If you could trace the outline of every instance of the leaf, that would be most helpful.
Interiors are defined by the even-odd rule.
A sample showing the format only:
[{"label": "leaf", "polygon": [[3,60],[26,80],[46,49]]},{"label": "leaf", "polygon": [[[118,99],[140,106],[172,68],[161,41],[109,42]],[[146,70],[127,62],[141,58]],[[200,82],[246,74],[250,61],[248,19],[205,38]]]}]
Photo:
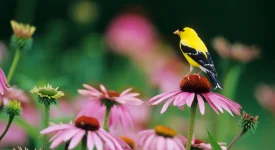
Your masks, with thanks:
[{"label": "leaf", "polygon": [[208,135],[208,139],[211,145],[212,149],[213,150],[222,150],[222,148],[220,146],[212,136],[208,130],[207,129]]}]

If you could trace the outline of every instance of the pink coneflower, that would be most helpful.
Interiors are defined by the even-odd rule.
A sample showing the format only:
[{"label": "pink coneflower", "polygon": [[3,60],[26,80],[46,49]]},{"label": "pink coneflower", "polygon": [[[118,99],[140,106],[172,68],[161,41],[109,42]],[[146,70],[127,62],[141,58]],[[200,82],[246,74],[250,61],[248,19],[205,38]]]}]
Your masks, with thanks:
[{"label": "pink coneflower", "polygon": [[29,103],[30,99],[30,98],[23,90],[18,88],[14,86],[12,88],[8,88],[10,89],[6,91],[2,97],[0,97],[1,104],[5,106],[6,105],[7,105],[9,100],[11,100],[15,99],[19,101],[23,104]]},{"label": "pink coneflower", "polygon": [[133,89],[130,88],[120,93],[113,91],[108,90],[102,85],[100,85],[100,87],[101,91],[98,90],[86,84],[84,84],[85,90],[81,89],[77,91],[82,95],[92,99],[91,104],[86,106],[79,112],[78,116],[84,115],[87,116],[94,116],[98,118],[105,118],[101,116],[109,115],[106,113],[106,109],[110,111],[108,122],[108,126],[110,127],[114,127],[115,128],[120,125],[125,129],[129,129],[129,128],[133,127],[133,120],[130,112],[126,106],[124,105],[139,105],[143,103],[143,102],[135,96],[139,96],[139,93],[129,92]]},{"label": "pink coneflower", "polygon": [[275,115],[275,86],[268,85],[264,84],[262,84],[258,86],[256,90],[256,97],[261,106],[270,111]]},{"label": "pink coneflower", "polygon": [[176,132],[171,128],[164,126],[156,126],[155,129],[140,131],[138,134],[138,145],[141,149],[146,150],[185,150],[185,148],[183,144],[180,140],[176,135]]},{"label": "pink coneflower", "polygon": [[86,143],[89,150],[93,150],[95,148],[101,150],[105,147],[110,147],[111,149],[122,150],[122,148],[117,140],[110,134],[100,127],[99,121],[96,118],[84,116],[80,116],[82,117],[78,117],[74,123],[65,124],[53,125],[41,131],[40,134],[47,134],[54,133],[54,136],[48,141],[52,142],[50,146],[51,150],[55,148],[62,143],[69,141],[68,149],[72,149],[76,147],[79,143],[80,141],[85,142],[86,139]]},{"label": "pink coneflower", "polygon": [[6,77],[2,69],[0,67],[0,94],[3,95],[4,95],[4,92],[10,89],[8,85]]},{"label": "pink coneflower", "polygon": [[160,113],[164,113],[167,109],[169,105],[173,102],[173,105],[179,107],[181,110],[186,103],[188,107],[191,107],[192,103],[198,103],[198,104],[201,114],[205,114],[205,107],[204,103],[208,101],[209,104],[217,114],[219,114],[218,110],[219,111],[223,113],[223,108],[233,116],[232,111],[239,116],[241,107],[238,103],[234,102],[219,94],[212,92],[211,91],[211,86],[209,82],[205,77],[198,75],[190,75],[188,76],[183,78],[183,79],[180,84],[180,88],[181,89],[170,92],[163,93],[156,96],[150,99],[147,103],[150,105],[156,105],[166,100],[167,99],[169,99],[164,105]]},{"label": "pink coneflower", "polygon": [[[197,139],[196,140],[193,136],[192,140],[191,145],[192,143],[191,148],[192,149],[197,150],[195,149],[206,150],[212,150],[211,144],[209,143],[205,143],[204,141]],[[184,136],[180,135],[178,135],[178,137],[184,144],[184,145],[186,144],[187,140]],[[217,143],[221,146],[222,150],[227,150],[226,143],[221,142]]]}]

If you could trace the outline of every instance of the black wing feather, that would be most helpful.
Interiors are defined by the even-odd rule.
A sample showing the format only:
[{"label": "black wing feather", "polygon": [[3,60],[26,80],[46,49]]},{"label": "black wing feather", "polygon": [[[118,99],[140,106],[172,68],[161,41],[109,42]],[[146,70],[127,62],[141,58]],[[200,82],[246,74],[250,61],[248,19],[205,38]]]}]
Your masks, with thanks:
[{"label": "black wing feather", "polygon": [[194,60],[199,64],[210,71],[215,74],[217,74],[213,64],[213,62],[209,53],[208,52],[206,53],[208,58],[205,57],[204,53],[197,51],[193,48],[186,46],[182,44],[181,43],[181,48],[183,53],[187,54],[188,56]]}]

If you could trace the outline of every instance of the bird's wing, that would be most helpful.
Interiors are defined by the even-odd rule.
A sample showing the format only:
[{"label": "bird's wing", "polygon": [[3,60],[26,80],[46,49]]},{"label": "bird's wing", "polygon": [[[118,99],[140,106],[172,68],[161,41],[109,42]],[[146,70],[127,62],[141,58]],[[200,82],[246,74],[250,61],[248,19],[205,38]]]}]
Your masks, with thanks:
[{"label": "bird's wing", "polygon": [[214,66],[213,62],[210,55],[208,51],[206,52],[207,56],[206,58],[206,55],[202,52],[198,51],[195,49],[188,46],[186,46],[182,44],[181,45],[181,49],[183,53],[187,55],[200,65],[210,71],[215,74],[217,74],[215,69]]}]

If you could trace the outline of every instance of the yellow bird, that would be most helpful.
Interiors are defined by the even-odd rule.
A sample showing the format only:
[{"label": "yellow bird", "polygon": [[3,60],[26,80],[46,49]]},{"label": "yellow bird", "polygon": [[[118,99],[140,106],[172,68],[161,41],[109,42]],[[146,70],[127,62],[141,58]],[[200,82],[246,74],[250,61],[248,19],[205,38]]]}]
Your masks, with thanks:
[{"label": "yellow bird", "polygon": [[207,73],[210,79],[212,84],[214,87],[214,89],[218,88],[223,89],[223,87],[219,82],[217,78],[217,73],[214,66],[213,62],[207,48],[196,32],[192,28],[187,27],[183,28],[180,28],[173,33],[180,36],[180,43],[179,45],[182,52],[185,57],[190,65],[190,71],[187,75],[191,73],[194,69],[194,67],[200,68],[203,72]]}]

